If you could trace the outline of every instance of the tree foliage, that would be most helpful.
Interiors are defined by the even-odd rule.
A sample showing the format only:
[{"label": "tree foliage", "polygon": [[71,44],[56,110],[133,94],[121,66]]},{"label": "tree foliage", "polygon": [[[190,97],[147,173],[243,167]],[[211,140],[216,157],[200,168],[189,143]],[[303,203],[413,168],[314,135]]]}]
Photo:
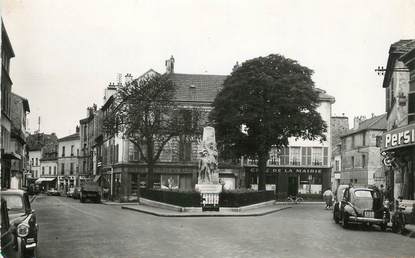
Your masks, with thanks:
[{"label": "tree foliage", "polygon": [[104,118],[104,127],[107,133],[111,135],[116,134],[121,134],[123,138],[130,140],[137,148],[143,161],[147,163],[148,167],[147,182],[149,188],[153,188],[153,182],[154,176],[153,169],[167,143],[175,137],[185,138],[189,140],[200,134],[200,113],[197,109],[183,108],[175,101],[176,87],[174,83],[169,79],[167,75],[159,75],[158,74],[144,76],[128,84],[118,88],[115,98],[113,107],[108,115]]},{"label": "tree foliage", "polygon": [[312,70],[299,64],[295,61],[275,54],[264,57],[259,57],[245,62],[234,70],[231,75],[225,80],[223,89],[219,93],[214,102],[214,109],[209,116],[216,129],[218,141],[224,148],[226,155],[246,156],[251,158],[258,159],[258,163],[260,178],[259,189],[265,189],[264,173],[269,154],[272,147],[278,147],[287,146],[289,137],[294,137],[313,140],[319,138],[325,140],[326,126],[320,115],[316,110],[319,104],[319,92],[314,88],[314,84],[311,78]]}]

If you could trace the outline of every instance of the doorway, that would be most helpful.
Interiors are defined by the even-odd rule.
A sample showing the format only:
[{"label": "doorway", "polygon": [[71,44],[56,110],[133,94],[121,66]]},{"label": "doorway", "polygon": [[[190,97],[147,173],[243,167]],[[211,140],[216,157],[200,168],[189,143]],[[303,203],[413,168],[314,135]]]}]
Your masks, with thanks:
[{"label": "doorway", "polygon": [[288,179],[288,195],[291,196],[297,196],[298,194],[298,177],[296,176],[289,176]]}]

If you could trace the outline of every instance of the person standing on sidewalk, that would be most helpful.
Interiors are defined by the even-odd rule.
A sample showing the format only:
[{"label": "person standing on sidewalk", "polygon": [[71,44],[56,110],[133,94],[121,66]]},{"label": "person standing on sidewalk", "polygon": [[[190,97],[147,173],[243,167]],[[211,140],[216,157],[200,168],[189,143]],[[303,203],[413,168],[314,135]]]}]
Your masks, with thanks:
[{"label": "person standing on sidewalk", "polygon": [[323,198],[326,203],[326,205],[325,209],[330,209],[331,205],[332,207],[333,199],[333,194],[330,188],[328,188],[323,194]]}]

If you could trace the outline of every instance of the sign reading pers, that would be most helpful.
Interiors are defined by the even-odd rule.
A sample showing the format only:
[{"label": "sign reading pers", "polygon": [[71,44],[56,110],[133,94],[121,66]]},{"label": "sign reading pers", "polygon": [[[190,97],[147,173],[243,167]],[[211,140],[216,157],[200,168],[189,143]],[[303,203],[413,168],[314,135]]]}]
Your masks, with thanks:
[{"label": "sign reading pers", "polygon": [[408,146],[415,145],[415,124],[410,124],[410,125],[392,130],[387,132],[382,135],[382,140],[381,149],[382,151],[386,151],[391,149],[395,149],[400,147],[404,147]]}]

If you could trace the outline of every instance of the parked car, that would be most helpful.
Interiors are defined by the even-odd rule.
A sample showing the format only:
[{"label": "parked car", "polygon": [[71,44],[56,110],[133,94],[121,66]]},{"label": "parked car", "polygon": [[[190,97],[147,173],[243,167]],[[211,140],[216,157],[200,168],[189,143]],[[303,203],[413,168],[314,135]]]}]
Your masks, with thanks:
[{"label": "parked car", "polygon": [[339,207],[337,212],[334,212],[334,219],[336,223],[340,223],[345,229],[351,223],[373,225],[375,224],[380,226],[384,232],[390,219],[389,209],[384,206],[382,194],[380,192],[377,188],[355,187],[350,186],[345,188],[343,194],[341,201],[339,203]]},{"label": "parked car", "polygon": [[47,195],[52,196],[60,196],[60,192],[53,188],[51,190],[50,188],[47,192]]},{"label": "parked car", "polygon": [[14,236],[16,244],[21,255],[25,257],[33,257],[36,251],[38,240],[38,226],[36,222],[36,218],[35,211],[31,209],[30,201],[26,192],[21,190],[6,190],[1,192],[1,198],[5,200],[7,204],[8,215],[10,219],[10,223],[14,229]]},{"label": "parked car", "polygon": [[80,202],[82,203],[86,201],[88,199],[97,203],[100,203],[101,199],[101,189],[99,185],[98,187],[98,184],[92,182],[88,182],[81,186],[80,193]]},{"label": "parked car", "polygon": [[74,193],[75,188],[69,188],[69,189],[66,195],[68,197],[72,197]]},{"label": "parked car", "polygon": [[80,197],[80,187],[76,187],[75,186],[74,191],[72,195],[72,198],[77,199],[81,198]]},{"label": "parked car", "polygon": [[18,252],[15,247],[16,247],[16,240],[14,235],[14,231],[15,229],[10,223],[8,213],[7,203],[2,197],[1,202],[1,240],[0,251],[2,256],[1,257],[5,256],[6,257],[18,257]]}]

